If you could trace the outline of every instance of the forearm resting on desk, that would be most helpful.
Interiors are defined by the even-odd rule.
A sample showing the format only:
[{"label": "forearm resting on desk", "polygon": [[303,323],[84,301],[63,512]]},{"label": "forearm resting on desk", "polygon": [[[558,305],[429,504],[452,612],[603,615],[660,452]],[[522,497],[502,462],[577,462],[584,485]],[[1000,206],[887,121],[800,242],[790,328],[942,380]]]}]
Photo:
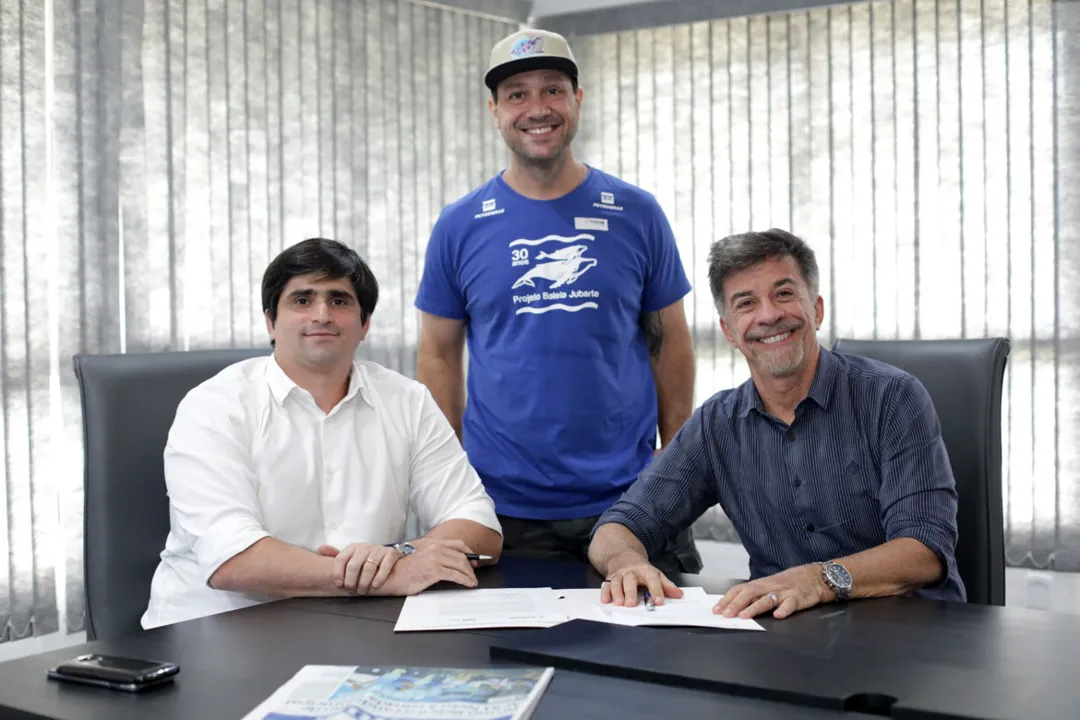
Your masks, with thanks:
[{"label": "forearm resting on desk", "polygon": [[591,564],[606,578],[624,567],[636,564],[648,563],[648,554],[644,546],[629,529],[619,523],[607,523],[597,529],[590,544],[588,554]]},{"label": "forearm resting on desk", "polygon": [[[449,580],[465,584],[475,584],[475,578],[462,553],[433,547],[396,562],[385,582],[379,587],[367,587],[361,594],[347,583],[342,587],[338,583],[344,573],[335,566],[335,554],[318,554],[266,536],[220,566],[210,579],[210,584],[214,589],[282,597],[321,597],[366,595],[371,596],[396,596],[413,594],[440,580]],[[443,555],[444,562],[433,561],[432,555]],[[456,563],[444,561],[446,556],[459,559]],[[451,568],[449,572],[439,570],[443,566]],[[490,543],[480,543],[486,550]]]},{"label": "forearm resting on desk", "polygon": [[278,596],[344,596],[352,593],[335,585],[334,558],[324,556],[270,537],[264,537],[222,564],[209,579],[209,584],[213,589]]},{"label": "forearm resting on desk", "polygon": [[606,581],[601,588],[601,603],[610,603],[632,607],[637,604],[639,589],[644,588],[655,604],[663,604],[665,597],[680,598],[684,594],[672,581],[649,563],[646,548],[627,527],[617,523],[606,523],[597,530],[590,545],[589,556],[594,565],[604,576]]},{"label": "forearm resting on desk", "polygon": [[924,544],[914,539],[904,537],[895,539],[870,549],[836,560],[848,570],[852,577],[852,598],[886,597],[908,593],[939,581],[945,571],[937,554]]},{"label": "forearm resting on desk", "polygon": [[451,519],[439,524],[424,536],[411,543],[419,549],[432,540],[462,540],[473,553],[492,556],[495,560],[500,556],[504,539],[499,533],[476,522],[464,519]]}]

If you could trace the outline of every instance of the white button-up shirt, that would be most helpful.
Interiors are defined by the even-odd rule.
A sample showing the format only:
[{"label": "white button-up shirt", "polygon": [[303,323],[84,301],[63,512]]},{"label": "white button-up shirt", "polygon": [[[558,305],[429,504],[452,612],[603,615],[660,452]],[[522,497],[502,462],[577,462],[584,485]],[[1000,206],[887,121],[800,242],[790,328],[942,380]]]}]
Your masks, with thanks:
[{"label": "white button-up shirt", "polygon": [[423,385],[369,361],[355,363],[346,397],[328,413],[322,412],[310,394],[288,378],[272,356],[238,362],[189,392],[179,406],[164,453],[164,469],[170,504],[171,529],[152,583],[149,606],[142,619],[144,629],[252,605],[272,598],[214,589],[207,582],[221,565],[265,536],[314,551],[323,543],[342,548],[352,542],[384,544],[405,540],[407,511],[411,508],[426,530],[450,519],[468,519],[501,533],[492,503],[443,414]]}]

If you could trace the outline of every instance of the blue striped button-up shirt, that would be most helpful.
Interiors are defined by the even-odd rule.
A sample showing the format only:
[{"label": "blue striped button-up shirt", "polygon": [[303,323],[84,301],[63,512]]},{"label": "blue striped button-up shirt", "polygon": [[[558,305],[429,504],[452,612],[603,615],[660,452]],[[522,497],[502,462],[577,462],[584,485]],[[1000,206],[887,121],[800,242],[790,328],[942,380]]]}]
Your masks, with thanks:
[{"label": "blue striped button-up shirt", "polygon": [[911,375],[885,364],[857,356],[838,354],[821,349],[818,369],[807,398],[800,403],[790,426],[768,415],[751,379],[736,389],[719,392],[703,404],[623,496],[603,516],[596,527],[612,521],[624,525],[641,540],[650,554],[691,524],[710,507],[719,503],[748,551],[750,578],[765,577],[798,565],[844,557],[901,537],[917,539],[938,555],[947,573],[939,583],[913,593],[922,597],[964,601],[965,590],[955,564],[957,502],[955,485],[937,416],[926,389]]}]

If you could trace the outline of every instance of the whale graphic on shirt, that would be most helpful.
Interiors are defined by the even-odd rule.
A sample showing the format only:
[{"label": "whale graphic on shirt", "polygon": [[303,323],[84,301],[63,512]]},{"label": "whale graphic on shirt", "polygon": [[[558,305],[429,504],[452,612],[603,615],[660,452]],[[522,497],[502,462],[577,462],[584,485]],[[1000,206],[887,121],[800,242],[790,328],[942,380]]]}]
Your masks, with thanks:
[{"label": "whale graphic on shirt", "polygon": [[512,290],[524,285],[535,287],[535,280],[541,278],[549,281],[552,289],[572,284],[582,275],[597,264],[597,260],[583,255],[588,248],[584,245],[574,245],[550,252],[540,252],[535,259],[548,261],[536,264],[514,282]]}]

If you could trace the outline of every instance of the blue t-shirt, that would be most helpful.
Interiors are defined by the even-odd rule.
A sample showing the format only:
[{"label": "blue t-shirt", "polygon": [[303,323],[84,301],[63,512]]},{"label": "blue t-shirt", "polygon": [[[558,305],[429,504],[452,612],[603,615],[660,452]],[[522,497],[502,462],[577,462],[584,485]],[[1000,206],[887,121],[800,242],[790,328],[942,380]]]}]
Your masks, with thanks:
[{"label": "blue t-shirt", "polygon": [[531,200],[513,191],[500,175],[443,210],[432,232],[416,303],[421,312],[466,321],[469,361],[462,443],[500,514],[527,519],[572,519],[602,514],[629,486],[653,456],[657,429],[656,390],[640,320],[643,313],[661,310],[682,298],[690,289],[668,221],[653,195],[591,167],[585,180],[569,194],[552,201]]}]

